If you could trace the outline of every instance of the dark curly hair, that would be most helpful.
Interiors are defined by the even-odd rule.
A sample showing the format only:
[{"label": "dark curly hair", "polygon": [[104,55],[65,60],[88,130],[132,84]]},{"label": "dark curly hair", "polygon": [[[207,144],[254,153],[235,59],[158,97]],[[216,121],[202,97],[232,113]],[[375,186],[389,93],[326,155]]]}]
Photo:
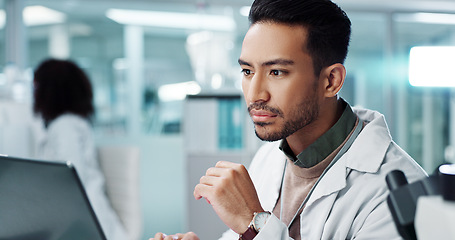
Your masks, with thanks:
[{"label": "dark curly hair", "polygon": [[74,62],[66,60],[47,59],[40,64],[34,73],[34,102],[33,109],[34,113],[42,117],[46,127],[53,120],[62,114],[67,113],[73,113],[89,120],[94,112],[92,87],[89,79],[82,69],[77,66]]},{"label": "dark curly hair", "polygon": [[249,19],[251,24],[266,22],[279,23],[293,25],[299,25],[307,28],[308,32],[308,37],[307,46],[302,46],[308,51],[313,60],[315,74],[318,75],[323,68],[336,63],[343,63],[347,55],[351,31],[351,23],[345,12],[330,0],[255,0],[250,10]]}]

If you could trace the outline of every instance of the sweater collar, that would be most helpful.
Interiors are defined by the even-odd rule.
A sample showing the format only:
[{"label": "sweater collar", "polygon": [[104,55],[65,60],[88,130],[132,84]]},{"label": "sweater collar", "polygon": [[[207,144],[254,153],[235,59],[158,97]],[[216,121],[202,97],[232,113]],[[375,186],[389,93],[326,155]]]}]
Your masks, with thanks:
[{"label": "sweater collar", "polygon": [[325,133],[309,146],[296,156],[294,154],[287,143],[286,139],[283,139],[279,147],[282,152],[296,165],[300,167],[307,168],[313,167],[325,159],[335,150],[340,146],[349,135],[356,123],[357,117],[353,112],[349,104],[347,104],[342,98],[345,108],[341,116],[337,122]]}]

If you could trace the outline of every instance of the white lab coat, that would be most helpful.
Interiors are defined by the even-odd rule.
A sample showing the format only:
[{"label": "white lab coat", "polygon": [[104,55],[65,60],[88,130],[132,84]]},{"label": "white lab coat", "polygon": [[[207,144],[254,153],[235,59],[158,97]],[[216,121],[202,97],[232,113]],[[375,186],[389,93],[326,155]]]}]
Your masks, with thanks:
[{"label": "white lab coat", "polygon": [[38,158],[45,160],[58,161],[70,161],[74,166],[85,188],[88,197],[108,240],[122,240],[126,239],[126,234],[124,228],[112,207],[105,193],[105,180],[96,157],[95,146],[93,140],[91,127],[88,121],[78,115],[72,114],[63,114],[51,122],[47,129],[46,135],[40,142],[38,149]]},{"label": "white lab coat", "polygon": [[[420,179],[427,175],[424,171],[414,160],[392,141],[384,116],[376,111],[353,108],[354,113],[367,124],[355,140],[350,148],[329,170],[319,183],[310,197],[300,217],[300,231],[302,240],[337,239],[402,239],[397,231],[386,201],[389,192],[385,180],[386,174],[395,169],[399,169],[403,171],[410,182]],[[249,171],[256,188],[262,206],[265,210],[272,211],[275,205],[279,195],[281,180],[286,159],[284,155],[278,148],[279,142],[265,144],[257,153],[250,166]],[[277,217],[272,214],[267,223],[254,240],[289,239],[287,227]],[[220,239],[238,239],[238,235],[229,229]]]}]

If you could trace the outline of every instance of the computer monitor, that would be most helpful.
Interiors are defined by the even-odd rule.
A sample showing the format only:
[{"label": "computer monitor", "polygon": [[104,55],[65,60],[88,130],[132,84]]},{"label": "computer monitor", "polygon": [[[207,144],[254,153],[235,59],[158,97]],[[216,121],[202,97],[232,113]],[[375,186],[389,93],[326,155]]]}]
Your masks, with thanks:
[{"label": "computer monitor", "polygon": [[83,186],[72,163],[53,162],[4,156],[0,156],[0,239],[16,240],[41,239],[53,240],[62,239],[68,240],[77,239],[105,240],[106,238],[99,222],[91,206]]}]

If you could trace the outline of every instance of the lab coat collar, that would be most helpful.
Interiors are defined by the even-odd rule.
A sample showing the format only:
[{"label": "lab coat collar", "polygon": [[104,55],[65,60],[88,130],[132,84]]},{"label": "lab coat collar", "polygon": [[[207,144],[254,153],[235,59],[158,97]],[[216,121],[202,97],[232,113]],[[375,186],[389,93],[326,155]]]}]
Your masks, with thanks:
[{"label": "lab coat collar", "polygon": [[361,172],[375,173],[379,170],[391,141],[391,137],[383,115],[377,112],[365,109],[353,108],[354,113],[367,124],[363,129],[350,148],[328,171],[325,176],[321,179],[307,203],[307,207],[320,198],[341,190],[347,185],[346,180],[350,171],[353,170]]},{"label": "lab coat collar", "polygon": [[360,119],[363,119],[367,124],[351,147],[350,151],[346,152],[346,167],[362,172],[374,173],[378,171],[382,163],[388,148],[392,141],[392,139],[384,116],[378,112],[365,109],[355,108],[354,111]]}]

